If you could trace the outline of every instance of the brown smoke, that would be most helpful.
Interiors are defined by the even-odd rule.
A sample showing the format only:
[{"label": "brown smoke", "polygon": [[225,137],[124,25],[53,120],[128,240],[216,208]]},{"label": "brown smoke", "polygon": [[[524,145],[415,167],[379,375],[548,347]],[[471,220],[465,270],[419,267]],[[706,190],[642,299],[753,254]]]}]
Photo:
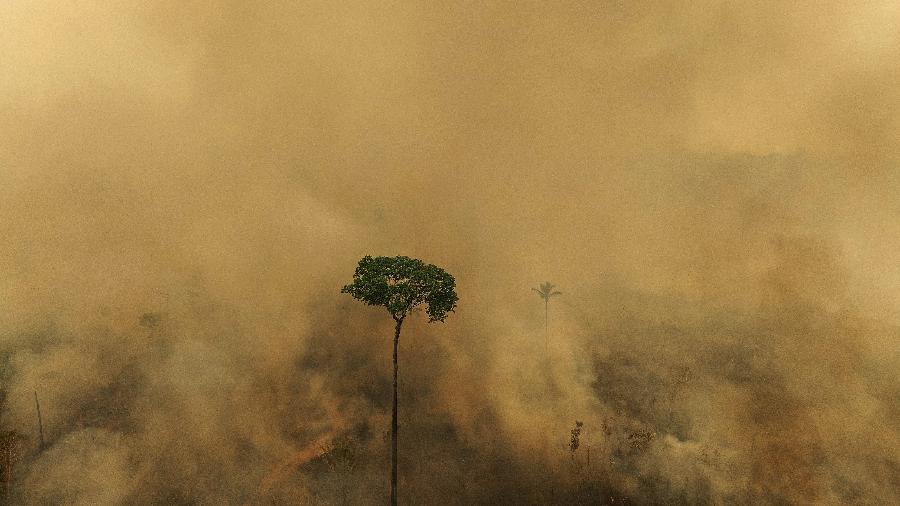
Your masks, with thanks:
[{"label": "brown smoke", "polygon": [[[1,428],[28,436],[28,448],[13,470],[11,501],[24,504],[375,504],[385,497],[390,319],[339,294],[361,255],[410,255],[444,267],[457,278],[460,307],[443,325],[412,321],[401,337],[401,495],[418,504],[540,503],[885,504],[900,502],[900,386],[895,373],[900,363],[900,150],[900,10],[889,0],[851,6],[844,2],[504,2],[155,2],[139,6],[10,0],[0,6],[0,311]],[[545,354],[543,306],[530,288],[550,279],[564,294],[550,303],[552,352]],[[40,396],[48,448],[38,452],[34,391]],[[572,456],[566,446],[574,421],[584,421],[581,448]]]}]

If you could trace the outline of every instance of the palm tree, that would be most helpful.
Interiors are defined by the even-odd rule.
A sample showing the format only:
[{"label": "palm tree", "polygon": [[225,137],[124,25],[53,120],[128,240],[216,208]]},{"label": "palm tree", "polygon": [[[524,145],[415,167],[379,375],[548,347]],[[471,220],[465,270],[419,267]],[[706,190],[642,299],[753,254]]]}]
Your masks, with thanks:
[{"label": "palm tree", "polygon": [[540,285],[540,288],[531,288],[545,301],[545,317],[547,355],[549,356],[550,347],[549,343],[550,339],[549,328],[549,301],[552,296],[561,295],[561,292],[552,290],[556,286],[549,282],[545,282]]}]

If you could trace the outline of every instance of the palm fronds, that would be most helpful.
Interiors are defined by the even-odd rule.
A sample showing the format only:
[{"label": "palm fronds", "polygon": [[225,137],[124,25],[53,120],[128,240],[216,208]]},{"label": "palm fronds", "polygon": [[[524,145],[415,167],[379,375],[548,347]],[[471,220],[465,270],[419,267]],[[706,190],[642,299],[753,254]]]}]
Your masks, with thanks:
[{"label": "palm fronds", "polygon": [[532,288],[532,290],[538,293],[541,298],[545,300],[549,300],[551,296],[561,295],[562,293],[558,291],[554,291],[553,289],[555,285],[549,282],[545,282],[540,285],[540,288]]}]

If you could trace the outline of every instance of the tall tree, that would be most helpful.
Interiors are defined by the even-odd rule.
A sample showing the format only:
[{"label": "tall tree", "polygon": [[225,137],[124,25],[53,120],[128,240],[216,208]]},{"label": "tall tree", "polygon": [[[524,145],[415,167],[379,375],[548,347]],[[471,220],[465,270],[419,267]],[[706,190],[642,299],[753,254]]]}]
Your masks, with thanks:
[{"label": "tall tree", "polygon": [[351,282],[340,290],[367,304],[385,307],[395,321],[395,330],[393,344],[393,392],[391,438],[391,505],[397,506],[398,418],[398,346],[403,320],[418,306],[426,303],[429,322],[444,321],[448,313],[454,311],[458,300],[453,276],[438,267],[405,256],[389,257],[377,257],[365,256],[359,262]]},{"label": "tall tree", "polygon": [[546,339],[546,351],[549,358],[550,346],[549,319],[549,302],[551,297],[561,295],[561,292],[552,290],[556,286],[548,281],[540,285],[540,288],[532,288],[532,290],[537,292],[540,297],[545,301],[545,317]]}]

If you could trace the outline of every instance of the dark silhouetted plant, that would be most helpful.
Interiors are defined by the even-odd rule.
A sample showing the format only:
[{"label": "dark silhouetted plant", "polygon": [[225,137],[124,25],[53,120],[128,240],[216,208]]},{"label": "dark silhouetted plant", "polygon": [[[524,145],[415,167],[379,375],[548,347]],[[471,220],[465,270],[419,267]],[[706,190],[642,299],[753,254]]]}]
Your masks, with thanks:
[{"label": "dark silhouetted plant", "polygon": [[561,295],[561,292],[552,290],[556,286],[549,282],[545,282],[540,285],[540,288],[531,288],[545,301],[545,317],[546,339],[546,348],[549,357],[550,346],[549,319],[549,302],[551,297]]},{"label": "dark silhouetted plant", "polygon": [[628,440],[631,447],[636,450],[645,450],[652,442],[655,438],[655,434],[648,430],[639,430],[628,434]]},{"label": "dark silhouetted plant", "polygon": [[580,445],[580,437],[582,430],[583,426],[583,422],[579,421],[575,421],[575,427],[570,431],[571,433],[569,448],[573,455],[578,449]]}]

